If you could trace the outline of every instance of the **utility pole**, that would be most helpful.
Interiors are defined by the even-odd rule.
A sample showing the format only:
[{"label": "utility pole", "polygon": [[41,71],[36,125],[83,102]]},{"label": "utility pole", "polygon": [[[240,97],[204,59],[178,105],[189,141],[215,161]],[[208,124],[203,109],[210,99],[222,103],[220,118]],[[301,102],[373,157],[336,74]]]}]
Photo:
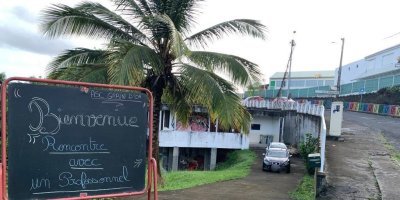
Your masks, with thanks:
[{"label": "utility pole", "polygon": [[[288,88],[287,93],[288,99],[290,96],[290,87],[291,69],[292,57],[294,49],[295,44],[296,46],[294,39],[292,39],[290,43],[291,45],[291,49],[290,54],[286,68],[285,72],[283,76],[281,85],[276,96],[278,98],[282,96],[282,88],[286,86],[286,79],[288,83]],[[295,32],[297,31],[293,31],[293,34],[297,33]]]},{"label": "utility pole", "polygon": [[[292,57],[294,49],[295,44],[296,46],[294,39],[292,39],[290,43],[291,45],[291,50],[288,63],[288,82],[287,86],[288,84],[287,97],[289,100],[290,96],[290,88],[291,82],[290,84],[291,80],[291,73]],[[296,33],[295,31],[292,33]]]},{"label": "utility pole", "polygon": [[340,90],[341,78],[342,64],[343,54],[345,39],[343,38],[341,38],[342,44],[341,51],[340,62],[338,72],[337,88],[338,94],[335,96],[338,98],[340,94]]}]

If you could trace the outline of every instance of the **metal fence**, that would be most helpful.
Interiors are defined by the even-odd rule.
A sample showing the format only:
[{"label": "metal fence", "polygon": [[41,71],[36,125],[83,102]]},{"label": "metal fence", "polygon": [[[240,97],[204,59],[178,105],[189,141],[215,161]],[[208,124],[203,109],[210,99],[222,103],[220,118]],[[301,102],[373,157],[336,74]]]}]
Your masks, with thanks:
[{"label": "metal fence", "polygon": [[[292,98],[311,97],[316,97],[317,95],[316,91],[320,90],[325,91],[326,91],[330,90],[330,86],[320,86],[316,87],[300,89],[292,89],[290,90],[291,96]],[[259,96],[263,97],[270,98],[276,97],[279,90],[280,89],[273,89],[269,90],[263,90],[247,91],[245,92],[244,97],[255,96]],[[287,90],[283,89],[282,90],[281,92],[282,96],[287,96]]]},{"label": "metal fence", "polygon": [[[355,94],[368,93],[372,93],[377,91],[380,89],[400,85],[400,75],[393,75],[391,76],[381,77],[372,79],[364,80],[346,84],[341,85],[340,95],[343,96]],[[318,94],[318,90],[323,91],[330,91],[330,86],[320,86],[318,87],[307,88],[301,89],[291,89],[290,92],[292,98],[302,98],[323,96],[325,94]],[[243,97],[254,96],[259,96],[267,98],[272,98],[277,96],[278,89],[272,89],[264,90],[260,90],[252,91],[246,91]],[[282,96],[287,96],[287,90],[282,88]]]},{"label": "metal fence", "polygon": [[340,95],[360,94],[361,93],[372,93],[378,91],[379,89],[400,85],[400,75],[392,75],[394,76],[380,77],[378,78],[359,81],[347,84],[341,85],[341,90]]},{"label": "metal fence", "polygon": [[261,108],[275,110],[277,109],[282,110],[294,110],[300,113],[318,116],[322,117],[323,116],[324,106],[321,104],[302,103],[293,101],[289,102],[277,102],[266,100],[244,100],[242,103],[245,107],[250,108]]}]

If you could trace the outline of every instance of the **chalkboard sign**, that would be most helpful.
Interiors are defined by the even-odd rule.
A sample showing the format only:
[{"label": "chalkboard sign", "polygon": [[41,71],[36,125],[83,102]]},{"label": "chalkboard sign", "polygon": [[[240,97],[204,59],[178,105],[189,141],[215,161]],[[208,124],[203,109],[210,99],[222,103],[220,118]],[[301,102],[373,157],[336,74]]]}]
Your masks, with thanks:
[{"label": "chalkboard sign", "polygon": [[124,92],[112,90],[66,86],[53,86],[41,84],[11,83],[8,88],[8,159],[8,189],[9,199],[40,199],[74,197],[80,196],[81,193],[85,193],[89,196],[95,195],[142,191],[145,186],[146,144],[148,117],[148,95],[134,91]]}]

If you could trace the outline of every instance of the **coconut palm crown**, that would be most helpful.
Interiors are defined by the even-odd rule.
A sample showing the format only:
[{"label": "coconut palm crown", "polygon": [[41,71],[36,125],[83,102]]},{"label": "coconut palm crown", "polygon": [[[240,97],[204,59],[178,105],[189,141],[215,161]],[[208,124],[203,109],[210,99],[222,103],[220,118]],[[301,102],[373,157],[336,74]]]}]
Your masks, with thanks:
[{"label": "coconut palm crown", "polygon": [[[251,116],[241,104],[240,99],[236,93],[236,86],[245,86],[259,79],[260,73],[258,65],[240,57],[221,53],[204,51],[195,51],[190,49],[204,49],[209,43],[222,38],[230,34],[239,34],[264,39],[265,26],[255,20],[247,19],[237,19],[217,24],[197,33],[192,33],[191,30],[196,22],[196,17],[199,13],[199,0],[111,0],[116,9],[111,10],[101,4],[92,2],[83,2],[73,7],[61,4],[53,5],[43,11],[41,29],[44,35],[50,38],[70,36],[81,36],[103,40],[107,42],[103,49],[95,49],[79,48],[67,50],[53,59],[48,66],[49,78],[56,79],[147,87],[152,91],[154,98],[154,127],[158,127],[161,104],[166,102],[176,114],[178,120],[186,124],[192,111],[192,105],[199,104],[207,108],[212,121],[218,120],[218,126],[227,129],[236,129],[248,132]],[[153,155],[158,161],[158,129],[154,128]],[[223,78],[218,74],[224,74],[227,79]]]}]

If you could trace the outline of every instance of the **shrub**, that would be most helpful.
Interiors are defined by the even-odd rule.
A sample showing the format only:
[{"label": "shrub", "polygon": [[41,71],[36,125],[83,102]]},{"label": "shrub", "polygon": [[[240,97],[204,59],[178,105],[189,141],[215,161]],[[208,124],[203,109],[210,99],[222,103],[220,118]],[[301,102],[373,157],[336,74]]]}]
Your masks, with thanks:
[{"label": "shrub", "polygon": [[309,174],[313,174],[314,173],[314,169],[310,167],[307,161],[308,155],[309,154],[314,153],[318,151],[318,146],[319,142],[318,138],[313,138],[311,134],[307,132],[305,141],[301,142],[300,147],[300,155],[304,160],[305,158],[306,163],[305,163],[307,170]]},{"label": "shrub", "polygon": [[300,155],[303,159],[307,159],[309,153],[310,154],[316,152],[317,152],[318,148],[319,140],[318,138],[311,137],[313,136],[309,133],[307,133],[304,141],[300,143]]}]

